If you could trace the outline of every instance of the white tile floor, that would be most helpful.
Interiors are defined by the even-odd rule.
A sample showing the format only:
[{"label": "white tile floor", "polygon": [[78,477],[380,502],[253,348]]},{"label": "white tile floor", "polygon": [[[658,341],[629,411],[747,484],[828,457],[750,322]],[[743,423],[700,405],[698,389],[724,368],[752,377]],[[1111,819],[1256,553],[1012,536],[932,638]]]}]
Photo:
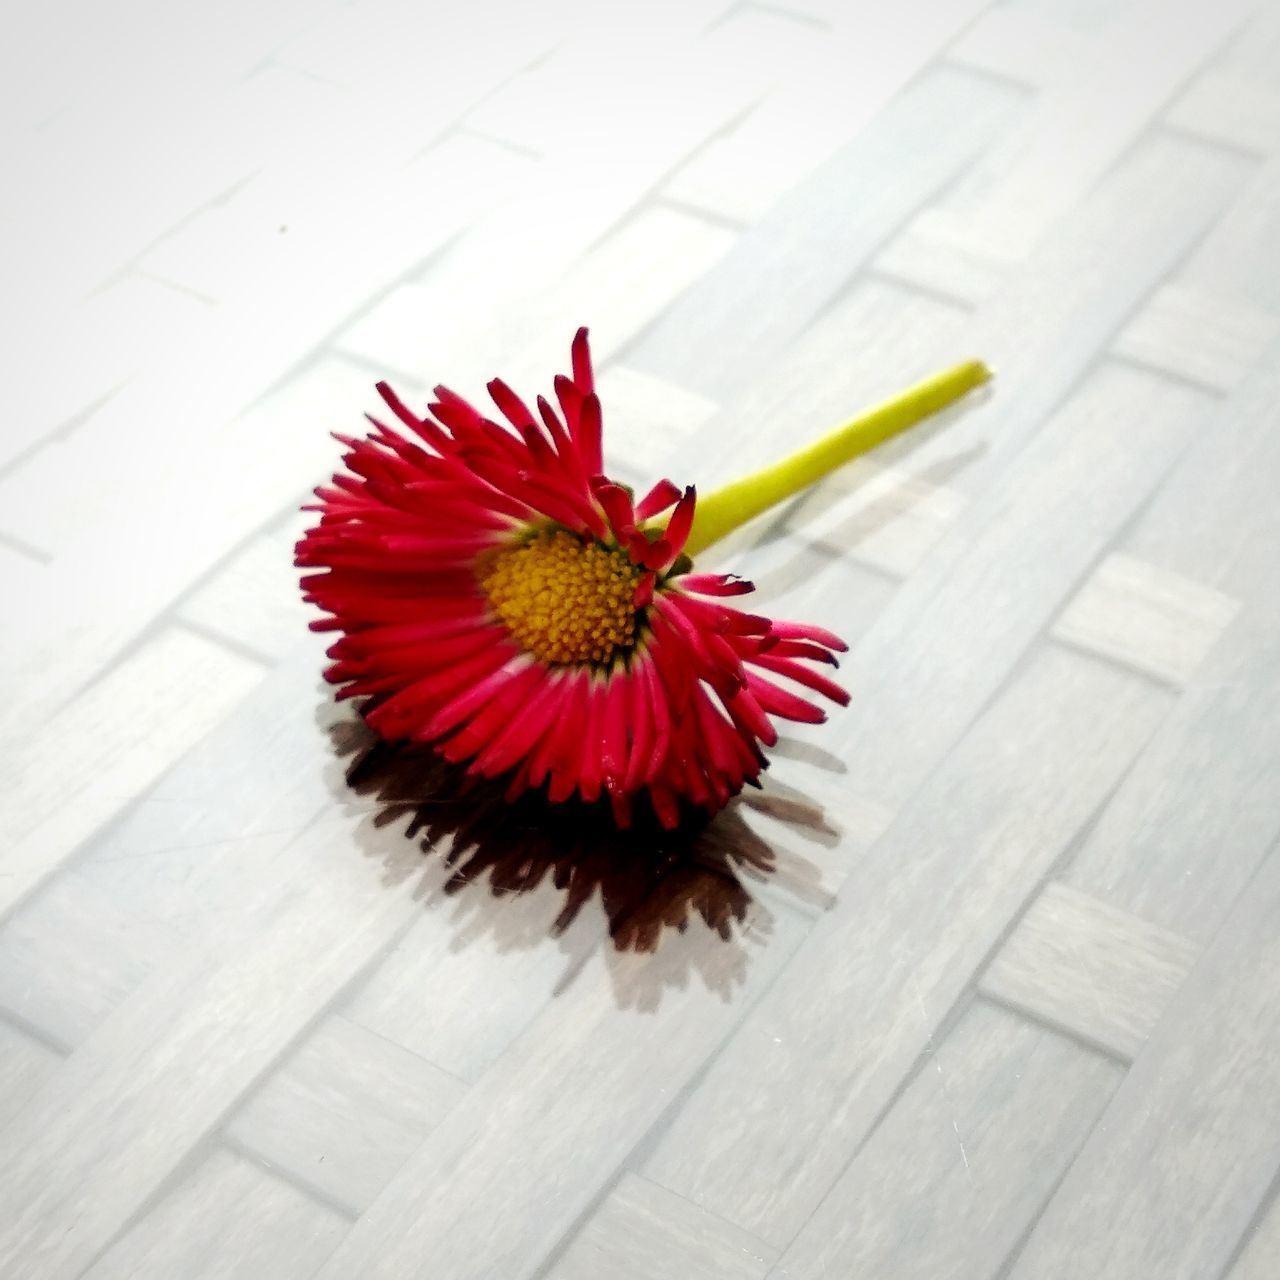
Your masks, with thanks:
[{"label": "white tile floor", "polygon": [[[1280,8],[1271,0],[657,0],[273,1],[205,7],[107,0],[23,9],[0,52],[0,130],[11,183],[0,226],[6,370],[0,431],[0,759],[0,1273],[15,1280],[393,1280],[909,1278],[913,1280],[1269,1280],[1280,1273],[1280,813],[1273,780],[1280,751]],[[544,391],[580,323],[594,333],[613,471],[715,485],[933,369],[978,354],[998,368],[993,390],[724,544],[715,561],[757,579],[763,610],[812,618],[848,636],[851,708],[781,743],[764,794],[732,805],[687,864],[654,878],[646,850],[563,846],[553,827],[535,835],[542,881],[523,895],[489,891],[528,870],[529,845],[488,831],[464,851],[457,805],[409,839],[409,812],[347,787],[351,713],[333,706],[289,560],[301,500],[338,460],[329,431],[358,431],[380,376],[414,398],[442,379],[474,392],[493,374]],[[441,858],[452,846],[471,867],[460,886]]]}]

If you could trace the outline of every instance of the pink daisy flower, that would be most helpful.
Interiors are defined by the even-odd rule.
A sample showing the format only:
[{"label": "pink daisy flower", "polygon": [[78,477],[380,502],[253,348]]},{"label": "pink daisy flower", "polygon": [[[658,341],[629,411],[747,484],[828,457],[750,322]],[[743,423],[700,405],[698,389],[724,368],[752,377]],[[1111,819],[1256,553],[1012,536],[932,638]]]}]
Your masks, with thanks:
[{"label": "pink daisy flower", "polygon": [[346,446],[345,469],[316,490],[318,520],[296,546],[304,596],[328,615],[312,628],[340,632],[326,676],[347,697],[364,698],[363,718],[385,740],[428,743],[445,758],[484,778],[508,777],[507,796],[544,788],[550,801],[609,799],[617,823],[628,825],[634,800],[645,795],[664,826],[675,827],[685,804],[713,813],[761,773],[781,719],[816,724],[826,719],[817,699],[844,705],[850,696],[824,672],[847,645],[821,626],[770,619],[730,604],[753,591],[753,584],[731,574],[696,572],[687,553],[699,513],[695,490],[662,479],[640,498],[604,474],[601,412],[584,328],[572,341],[571,376],[555,378],[555,404],[540,395],[533,409],[499,379],[487,385],[498,414],[490,416],[442,386],[423,416],[411,411],[384,382],[377,387],[397,426],[372,418],[367,438],[336,437]]}]

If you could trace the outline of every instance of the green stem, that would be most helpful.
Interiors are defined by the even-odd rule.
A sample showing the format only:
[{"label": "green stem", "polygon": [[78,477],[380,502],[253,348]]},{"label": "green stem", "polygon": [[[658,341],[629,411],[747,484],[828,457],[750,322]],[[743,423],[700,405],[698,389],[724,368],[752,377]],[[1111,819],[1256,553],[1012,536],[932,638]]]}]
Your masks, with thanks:
[{"label": "green stem", "polygon": [[993,377],[990,370],[980,361],[971,360],[936,375],[828,433],[818,441],[783,460],[732,483],[698,500],[693,527],[685,550],[689,555],[697,554],[758,515],[797,494],[841,466],[946,407]]}]

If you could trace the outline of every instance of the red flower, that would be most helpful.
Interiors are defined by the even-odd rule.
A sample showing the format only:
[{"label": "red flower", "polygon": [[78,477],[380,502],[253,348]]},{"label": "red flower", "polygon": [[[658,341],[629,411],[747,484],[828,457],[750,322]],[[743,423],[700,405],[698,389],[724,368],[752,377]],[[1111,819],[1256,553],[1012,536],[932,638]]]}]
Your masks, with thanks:
[{"label": "red flower", "polygon": [[330,615],[312,627],[340,631],[326,675],[348,697],[368,698],[362,714],[382,738],[429,742],[445,757],[486,778],[510,774],[508,796],[545,786],[551,801],[609,795],[618,823],[629,823],[632,798],[646,792],[664,826],[678,823],[682,800],[714,813],[766,766],[761,748],[777,741],[774,717],[817,724],[826,714],[778,678],[845,704],[849,695],[816,669],[846,644],[823,628],[770,620],[724,603],[754,588],[734,575],[695,573],[683,551],[695,519],[696,493],[663,480],[636,502],[629,490],[603,476],[601,416],[584,329],[572,344],[572,376],[554,380],[558,408],[539,396],[536,414],[500,380],[488,385],[504,426],[442,386],[424,418],[412,413],[385,383],[377,389],[406,432],[380,423],[362,441],[344,437],[346,470],[317,490],[319,521],[297,545],[297,566],[322,570],[303,577],[304,597]]}]

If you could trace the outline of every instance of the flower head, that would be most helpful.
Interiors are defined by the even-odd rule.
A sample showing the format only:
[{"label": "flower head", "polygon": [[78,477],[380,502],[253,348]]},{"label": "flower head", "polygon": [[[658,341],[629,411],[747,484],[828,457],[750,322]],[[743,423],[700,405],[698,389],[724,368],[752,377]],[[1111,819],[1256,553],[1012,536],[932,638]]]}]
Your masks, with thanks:
[{"label": "flower head", "polygon": [[312,626],[340,632],[326,676],[348,697],[368,698],[363,713],[370,727],[386,739],[429,743],[445,758],[486,779],[509,775],[508,796],[543,787],[551,800],[609,798],[619,824],[629,823],[633,799],[646,794],[664,826],[678,823],[683,802],[713,813],[760,774],[779,719],[817,723],[826,718],[809,694],[846,704],[848,694],[819,671],[845,643],[820,627],[771,620],[727,603],[754,590],[736,575],[695,572],[685,551],[697,512],[696,491],[662,480],[640,498],[603,474],[602,418],[584,329],[572,341],[572,376],[555,378],[555,404],[539,396],[535,412],[499,379],[487,387],[500,416],[490,417],[442,386],[424,417],[412,412],[385,383],[377,387],[399,427],[370,418],[374,430],[364,439],[343,438],[346,469],[316,491],[318,520],[296,547],[305,597],[329,615]]}]

